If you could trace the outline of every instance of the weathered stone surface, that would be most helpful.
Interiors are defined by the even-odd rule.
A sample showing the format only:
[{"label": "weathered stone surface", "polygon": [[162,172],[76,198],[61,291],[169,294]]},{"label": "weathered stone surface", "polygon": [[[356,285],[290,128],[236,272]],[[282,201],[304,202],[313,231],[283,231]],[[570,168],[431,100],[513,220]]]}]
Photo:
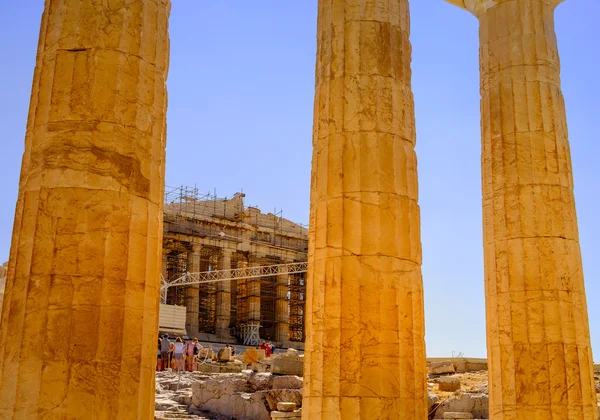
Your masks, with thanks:
[{"label": "weathered stone surface", "polygon": [[78,0],[46,0],[35,68],[6,289],[0,331],[0,419],[81,419],[86,418],[151,419],[154,409],[154,381],[160,273],[166,132],[166,82],[169,51],[168,22],[170,0],[120,0],[85,2]]},{"label": "weathered stone surface", "polygon": [[477,419],[488,419],[489,417],[488,395],[484,394],[468,393],[459,393],[459,394],[443,401],[435,412],[435,419],[443,419],[446,412],[464,412],[473,414],[473,417]]},{"label": "weathered stone surface", "polygon": [[302,390],[296,389],[274,389],[265,392],[267,402],[270,410],[277,410],[277,404],[281,402],[292,402],[299,406],[302,404]]},{"label": "weathered stone surface", "polygon": [[232,360],[232,353],[231,348],[226,347],[219,350],[217,357],[217,360],[221,362],[228,362]]},{"label": "weathered stone surface", "polygon": [[442,378],[438,378],[438,386],[440,391],[449,392],[453,392],[460,389],[461,388],[461,384],[459,379],[454,377],[446,377]]},{"label": "weathered stone surface", "polygon": [[306,338],[306,376],[303,408],[305,419],[423,419],[427,417],[427,398],[425,382],[425,355],[420,230],[415,145],[414,105],[411,89],[411,50],[408,0],[319,0],[318,40],[309,233],[309,270],[307,279]]},{"label": "weathered stone surface", "polygon": [[301,410],[298,410],[293,412],[273,411],[271,413],[271,418],[273,419],[277,419],[284,418],[290,420],[297,419],[301,419]]},{"label": "weathered stone surface", "polygon": [[516,0],[510,1],[450,0],[455,4],[468,9],[478,17],[480,26],[483,215],[488,358],[490,373],[490,414],[496,420],[521,418],[560,419],[594,419],[597,415],[590,337],[573,188],[573,179],[565,107],[560,81],[560,67],[557,40],[554,28],[554,10],[561,0]]},{"label": "weathered stone surface", "polygon": [[249,365],[257,363],[259,359],[258,358],[258,350],[253,348],[248,348],[244,353],[244,359],[243,357],[244,364]]},{"label": "weathered stone surface", "polygon": [[271,365],[271,373],[275,374],[288,375],[292,375],[303,376],[303,368],[304,364],[303,361],[284,358],[278,358],[272,360]]},{"label": "weathered stone surface", "polygon": [[277,411],[286,412],[293,412],[297,407],[296,403],[290,402],[281,402],[277,403]]},{"label": "weathered stone surface", "polygon": [[192,402],[194,406],[202,410],[206,410],[226,416],[233,417],[239,420],[268,420],[270,416],[267,408],[265,391],[253,392],[252,394],[246,375],[230,376],[221,378],[217,378],[193,384],[192,389],[193,393],[192,398]]},{"label": "weathered stone surface", "polygon": [[270,373],[253,373],[248,376],[248,382],[250,386],[253,391],[260,391],[270,389],[273,387],[275,379]]},{"label": "weathered stone surface", "polygon": [[428,372],[431,374],[438,374],[455,373],[455,367],[452,361],[445,361],[443,362],[437,362],[429,363],[428,366]]},{"label": "weathered stone surface", "polygon": [[273,384],[272,389],[302,389],[303,385],[303,378],[295,375],[288,376],[277,376],[273,377]]},{"label": "weathered stone surface", "polygon": [[474,418],[472,414],[471,413],[455,412],[448,412],[444,413],[444,419],[472,419]]},{"label": "weathered stone surface", "polygon": [[439,398],[435,393],[429,392],[428,393],[428,412],[430,412],[434,404],[438,403],[440,399]]}]

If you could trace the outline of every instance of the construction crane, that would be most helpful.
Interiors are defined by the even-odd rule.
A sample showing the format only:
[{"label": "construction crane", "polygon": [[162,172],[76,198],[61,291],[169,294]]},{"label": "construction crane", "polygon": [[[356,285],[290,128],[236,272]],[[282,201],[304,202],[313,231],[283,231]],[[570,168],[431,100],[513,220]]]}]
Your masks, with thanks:
[{"label": "construction crane", "polygon": [[188,272],[181,276],[167,281],[162,275],[161,277],[161,286],[160,290],[162,303],[166,304],[168,288],[176,286],[185,286],[199,284],[254,278],[287,274],[303,273],[307,271],[308,262],[290,263],[274,265],[249,267],[242,268],[208,271],[192,273]]}]

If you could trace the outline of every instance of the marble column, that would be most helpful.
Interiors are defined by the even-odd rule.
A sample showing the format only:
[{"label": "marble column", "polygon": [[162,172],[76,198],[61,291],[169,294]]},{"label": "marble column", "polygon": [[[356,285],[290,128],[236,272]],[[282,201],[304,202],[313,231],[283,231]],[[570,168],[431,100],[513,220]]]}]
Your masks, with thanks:
[{"label": "marble column", "polygon": [[[260,324],[261,314],[261,287],[260,278],[248,278],[247,281],[247,289],[248,297],[247,301],[248,305],[248,313],[247,322],[250,324]],[[249,263],[249,267],[255,267],[261,265],[259,261],[253,261]]]},{"label": "marble column", "polygon": [[413,95],[411,89],[411,50],[408,0],[320,0],[318,14],[318,43],[315,98],[307,292],[306,341],[303,419],[344,420],[349,419],[427,419],[426,374],[420,232]]},{"label": "marble column", "polygon": [[25,142],[0,335],[0,419],[149,419],[153,417],[161,254],[166,132],[166,81],[169,51],[168,22],[169,0],[111,1],[45,0]]},{"label": "marble column", "polygon": [[[560,0],[513,0],[495,3],[478,0],[469,3],[468,9],[479,18],[480,32],[483,198],[485,279],[490,396],[490,418],[496,420],[523,419],[597,419],[597,411],[588,321],[573,188],[573,180],[564,101],[560,84],[560,66],[554,24],[554,10]],[[464,7],[463,1],[455,0],[451,2]]]},{"label": "marble column", "polygon": [[277,276],[276,285],[276,327],[276,342],[285,342],[289,341],[289,310],[288,287],[288,282],[289,274],[282,274]]},{"label": "marble column", "polygon": [[[231,320],[231,281],[223,281],[217,283],[216,304],[216,333],[218,337],[227,339],[231,338],[229,328]],[[227,248],[222,248],[223,253],[221,270],[231,269],[231,257],[232,251]]]},{"label": "marble column", "polygon": [[[200,301],[199,297],[200,291],[200,286],[197,284],[186,286],[185,291],[186,319],[186,330],[187,334],[192,336],[197,334],[199,331],[199,309]],[[191,273],[196,273],[200,271],[200,253],[201,247],[197,246],[193,246],[188,252],[187,267],[187,271]]]}]

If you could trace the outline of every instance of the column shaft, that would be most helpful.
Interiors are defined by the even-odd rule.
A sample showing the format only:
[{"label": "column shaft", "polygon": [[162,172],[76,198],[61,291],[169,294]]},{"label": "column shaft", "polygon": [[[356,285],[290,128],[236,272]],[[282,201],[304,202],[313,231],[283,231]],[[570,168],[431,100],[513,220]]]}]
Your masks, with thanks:
[{"label": "column shaft", "polygon": [[[200,286],[198,284],[186,286],[185,291],[186,319],[186,331],[188,335],[196,335],[199,331],[199,324]],[[194,247],[188,252],[187,271],[191,273],[200,272],[200,248]]]},{"label": "column shaft", "polygon": [[483,201],[488,354],[490,370],[490,418],[497,420],[522,419],[597,419],[597,412],[587,312],[575,206],[565,107],[560,85],[560,68],[554,25],[554,6],[543,0],[514,0],[499,3],[480,14]]},{"label": "column shaft", "polygon": [[161,263],[165,146],[166,79],[168,63],[168,0],[113,1],[45,0],[22,165],[0,335],[0,419],[64,419],[68,418],[125,419],[153,419],[160,267]]},{"label": "column shaft", "polygon": [[[251,278],[247,280],[248,306],[248,317],[247,322],[253,324],[260,324],[261,316],[261,287],[260,278]],[[249,264],[250,267],[261,266],[260,262],[255,261]]]},{"label": "column shaft", "polygon": [[289,310],[288,287],[288,282],[289,274],[277,275],[276,292],[276,341],[281,342],[289,341]]},{"label": "column shaft", "polygon": [[303,419],[426,419],[427,410],[421,253],[413,97],[411,89],[411,47],[409,39],[409,9],[407,0],[319,0],[315,106],[307,292],[307,331],[303,412]]},{"label": "column shaft", "polygon": [[[231,281],[226,281],[217,283],[216,310],[216,333],[218,337],[225,338],[230,338],[229,326],[231,321]],[[231,249],[223,248],[222,267],[220,268],[224,270],[231,269]]]}]

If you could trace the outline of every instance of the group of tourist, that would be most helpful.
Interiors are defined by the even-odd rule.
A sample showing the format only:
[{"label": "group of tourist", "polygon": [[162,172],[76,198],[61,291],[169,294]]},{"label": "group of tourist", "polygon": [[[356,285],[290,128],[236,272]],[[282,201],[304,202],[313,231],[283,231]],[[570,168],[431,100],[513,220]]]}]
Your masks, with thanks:
[{"label": "group of tourist", "polygon": [[157,359],[157,370],[162,371],[171,368],[172,370],[183,371],[183,370],[192,371],[196,371],[197,356],[203,347],[196,338],[184,340],[182,337],[177,337],[175,341],[171,341],[168,334],[164,334],[163,336],[158,338]]},{"label": "group of tourist", "polygon": [[267,342],[269,343],[263,341],[258,345],[258,349],[262,349],[265,350],[265,357],[269,358],[272,353],[274,353],[275,349],[275,347],[271,342]]}]

